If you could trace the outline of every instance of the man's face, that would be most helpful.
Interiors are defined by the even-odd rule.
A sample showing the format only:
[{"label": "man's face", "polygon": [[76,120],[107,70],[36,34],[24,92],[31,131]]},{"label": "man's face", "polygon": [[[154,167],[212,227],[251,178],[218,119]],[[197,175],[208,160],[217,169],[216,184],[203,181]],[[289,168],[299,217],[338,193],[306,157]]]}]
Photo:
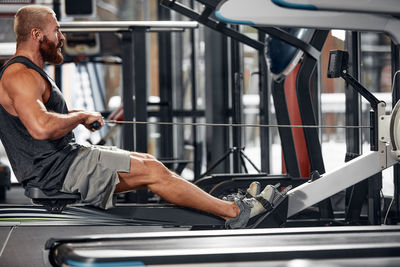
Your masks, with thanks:
[{"label": "man's face", "polygon": [[44,61],[53,64],[57,64],[57,65],[62,63],[64,58],[61,52],[61,48],[63,44],[61,40],[56,43],[49,40],[45,34],[43,39],[40,43],[39,50]]},{"label": "man's face", "polygon": [[64,58],[61,52],[61,48],[63,45],[65,39],[60,30],[59,25],[55,17],[49,14],[48,19],[48,23],[45,27],[43,34],[43,38],[40,42],[39,51],[44,61],[53,64],[61,64]]}]

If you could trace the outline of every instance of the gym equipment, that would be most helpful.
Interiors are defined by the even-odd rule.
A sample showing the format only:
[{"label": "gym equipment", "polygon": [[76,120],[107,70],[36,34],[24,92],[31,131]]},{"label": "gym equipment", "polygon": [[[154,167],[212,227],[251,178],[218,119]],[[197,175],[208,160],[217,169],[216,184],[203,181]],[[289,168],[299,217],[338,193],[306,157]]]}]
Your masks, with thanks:
[{"label": "gym equipment", "polygon": [[169,31],[182,31],[189,28],[198,28],[198,22],[186,21],[81,21],[63,22],[59,22],[61,30],[64,32],[115,32],[128,31],[137,28],[143,29],[148,32]]},{"label": "gym equipment", "polygon": [[[395,145],[399,137],[395,135],[394,125],[398,125],[398,118],[396,109],[394,109],[391,115],[385,115],[385,103],[378,100],[365,88],[354,79],[347,71],[347,53],[344,51],[330,51],[330,57],[328,71],[329,77],[334,78],[341,77],[351,84],[353,88],[365,98],[370,103],[373,110],[372,121],[371,147],[375,149],[352,160],[346,163],[341,167],[323,175],[319,178],[309,183],[304,184],[288,192],[289,198],[289,206],[288,217],[324,199],[381,171],[397,163],[397,158],[392,155],[397,153],[397,149]],[[400,105],[398,102],[395,106]]]},{"label": "gym equipment", "polygon": [[[47,196],[38,188],[25,188],[25,195],[32,199],[33,204],[43,205],[47,211],[55,215],[62,213],[69,212],[65,207],[73,204],[75,209],[76,203],[78,208],[83,211],[87,209],[89,210],[93,209],[98,210],[97,214],[101,214],[106,218],[110,215],[120,220],[124,222],[136,224],[139,222],[145,225],[177,226],[182,225],[189,226],[195,229],[221,229],[225,228],[225,220],[214,215],[188,208],[180,207],[170,204],[131,204],[127,205],[121,204],[117,205],[113,208],[106,211],[90,207],[86,207],[78,204],[80,198],[78,194],[71,194],[59,193],[51,196]],[[281,199],[272,205],[272,210],[254,218],[247,228],[278,227],[283,226],[286,222],[287,199],[286,195],[286,191],[282,191],[283,195]],[[31,217],[30,213],[34,212],[35,207],[30,211],[30,207],[26,207],[22,216],[21,214],[13,215],[8,212],[7,207],[0,207],[0,219],[4,218],[8,221],[19,221],[26,217]],[[251,181],[248,181],[240,185],[249,185]]]},{"label": "gym equipment", "polygon": [[[301,185],[294,189],[288,192],[289,199],[288,210],[288,215],[289,217],[314,204],[346,188],[351,185],[356,183],[384,169],[393,165],[398,162],[393,157],[389,157],[390,153],[390,144],[379,142],[377,151],[373,151],[354,160],[344,165],[344,167],[329,173],[325,174],[318,179],[312,181],[312,182]],[[368,91],[360,85],[360,91],[363,96],[367,96],[367,100],[371,102],[371,106],[376,110],[378,119],[379,117],[384,115],[384,111],[385,105],[377,100],[373,96],[368,98]],[[384,133],[384,125],[380,123],[372,126],[379,131],[380,135]],[[390,137],[382,136],[381,141],[390,140]],[[382,117],[382,121],[384,121],[386,117]],[[96,27],[101,26],[97,24]],[[135,122],[127,122],[131,123]]]},{"label": "gym equipment", "polygon": [[384,14],[369,14],[358,12],[336,11],[323,11],[297,10],[285,8],[276,5],[270,0],[225,0],[220,3],[215,14],[219,20],[228,23],[241,24],[253,26],[267,26],[296,27],[327,29],[337,29],[375,31],[388,33],[396,44],[400,44],[400,20],[390,15]]},{"label": "gym equipment", "polygon": [[[122,60],[123,82],[122,94],[121,95],[123,101],[124,111],[124,118],[129,120],[133,119],[147,121],[147,99],[146,68],[143,67],[143,62],[138,62],[142,59],[145,59],[146,51],[146,33],[151,32],[181,32],[186,29],[192,29],[198,27],[198,23],[190,21],[78,21],[72,21],[70,22],[60,22],[60,27],[63,33],[98,33],[102,32],[119,34],[118,43],[120,46],[120,56]],[[147,128],[139,125],[134,128],[132,125],[122,128],[122,140],[123,148],[130,151],[138,151],[143,152],[147,151]],[[136,135],[141,137],[140,142],[136,140]],[[137,95],[136,92],[142,92]]]},{"label": "gym equipment", "polygon": [[372,13],[393,14],[400,14],[400,8],[397,0],[370,0],[366,1],[354,0],[341,0],[333,2],[329,1],[313,0],[272,0],[273,3],[280,6],[288,8],[300,9],[311,10],[346,11],[357,12]]},{"label": "gym equipment", "polygon": [[42,205],[51,213],[61,213],[67,205],[76,203],[80,198],[80,194],[74,194],[64,193],[60,192],[54,195],[48,196],[42,191],[38,188],[29,187],[24,190],[24,195],[31,199],[33,203],[38,205]]},{"label": "gym equipment", "polygon": [[[303,51],[285,42],[275,38],[267,38],[267,52],[269,60],[270,65],[270,69],[273,75],[273,77],[277,82],[285,78],[297,65],[299,61],[304,54]],[[303,40],[309,43],[314,32],[314,30],[289,28],[286,31],[300,40]]]},{"label": "gym equipment", "polygon": [[[320,29],[345,29],[361,31],[378,31],[388,33],[396,46],[399,44],[399,20],[391,15],[373,14],[367,14],[360,12],[347,12],[296,10],[279,7],[268,0],[253,0],[244,2],[239,0],[223,0],[218,6],[216,15],[220,21],[227,23],[245,24],[257,27],[270,25],[288,27],[300,27],[315,28],[317,24]],[[385,104],[369,96],[369,92],[354,80],[345,75],[341,75],[359,92],[370,101],[372,107],[377,105],[376,109],[371,116],[371,137],[371,147],[372,151],[347,163],[343,167],[323,175],[313,183],[301,185],[289,193],[289,209],[294,210],[287,213],[289,217],[309,205],[318,201],[319,197],[308,204],[304,203],[312,198],[311,194],[330,196],[342,189],[338,188],[325,195],[326,191],[337,185],[343,185],[343,189],[369,177],[398,162],[391,154],[393,140],[388,142],[390,134],[395,140],[394,132],[390,133],[390,127],[382,125],[384,121],[388,121],[387,117],[382,117],[385,113]],[[396,125],[396,113],[394,109],[391,116],[391,121]],[[309,192],[299,192],[296,196],[295,192],[303,188],[309,188]],[[299,203],[291,202],[291,196],[298,198]],[[349,179],[340,179],[340,175]],[[321,178],[327,182],[321,183]],[[332,181],[328,182],[330,176]],[[354,181],[349,182],[353,177]],[[320,183],[320,187],[316,185]]]},{"label": "gym equipment", "polygon": [[11,186],[11,172],[9,167],[1,162],[0,163],[0,202],[4,202],[6,199],[6,192]]},{"label": "gym equipment", "polygon": [[[60,239],[54,238],[48,240],[45,246],[45,250],[53,266],[108,266],[142,266],[183,264],[193,266],[197,264],[209,264],[216,265],[224,263],[235,266],[277,266],[278,262],[285,266],[292,266],[291,261],[297,259],[307,259],[306,261],[292,262],[295,266],[308,263],[307,266],[334,266],[350,265],[355,262],[364,266],[370,266],[366,263],[372,262],[382,264],[386,266],[395,266],[399,263],[400,243],[400,230],[399,226],[386,227],[366,226],[362,227],[293,228],[281,229],[205,231],[185,232],[150,233],[85,236]],[[334,261],[341,261],[342,264],[336,265]]]},{"label": "gym equipment", "polygon": [[[273,124],[235,124],[213,123],[197,123],[181,122],[183,123],[177,122],[159,122],[137,121],[133,121],[111,120],[104,120],[105,123],[110,124],[122,124],[120,125],[129,124],[133,124],[156,125],[180,126],[195,126],[218,127],[248,127],[263,128],[267,127],[267,128],[271,127],[282,128],[371,128],[371,126],[363,125],[359,126],[335,125],[293,125],[287,124],[289,125]],[[100,122],[94,122],[90,125],[94,130],[98,130],[100,127]]]}]

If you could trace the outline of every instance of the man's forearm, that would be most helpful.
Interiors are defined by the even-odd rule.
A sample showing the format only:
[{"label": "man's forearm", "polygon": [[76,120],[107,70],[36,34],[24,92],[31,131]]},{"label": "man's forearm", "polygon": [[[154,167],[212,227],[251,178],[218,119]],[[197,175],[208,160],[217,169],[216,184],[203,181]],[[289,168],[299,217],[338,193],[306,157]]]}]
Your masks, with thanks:
[{"label": "man's forearm", "polygon": [[36,134],[32,135],[34,138],[42,140],[50,139],[51,140],[58,139],[66,135],[79,125],[79,124],[84,123],[88,116],[85,112],[80,111],[72,112],[68,114],[62,114],[46,111],[44,116],[40,119],[39,123],[40,127]]}]

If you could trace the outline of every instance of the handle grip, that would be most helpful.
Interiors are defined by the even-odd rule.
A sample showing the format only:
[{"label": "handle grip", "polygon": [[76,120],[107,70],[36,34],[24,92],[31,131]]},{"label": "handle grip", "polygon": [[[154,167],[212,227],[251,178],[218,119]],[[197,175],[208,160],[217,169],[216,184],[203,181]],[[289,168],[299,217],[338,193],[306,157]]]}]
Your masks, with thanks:
[{"label": "handle grip", "polygon": [[94,122],[90,125],[92,129],[96,130],[100,129],[101,125],[99,121],[96,121]]}]

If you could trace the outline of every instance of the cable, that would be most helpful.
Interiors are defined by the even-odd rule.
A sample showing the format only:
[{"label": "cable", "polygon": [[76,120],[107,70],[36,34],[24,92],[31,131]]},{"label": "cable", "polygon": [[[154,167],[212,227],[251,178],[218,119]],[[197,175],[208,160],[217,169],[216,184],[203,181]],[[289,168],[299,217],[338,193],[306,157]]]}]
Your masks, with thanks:
[{"label": "cable", "polygon": [[197,126],[220,127],[266,127],[289,128],[371,128],[371,126],[354,126],[332,125],[289,125],[267,124],[236,124],[214,123],[200,123],[178,122],[155,122],[133,121],[128,121],[108,120],[104,120],[105,123],[112,124],[146,124],[165,125],[172,126],[176,125],[185,126]]},{"label": "cable", "polygon": [[[140,124],[145,125],[149,124],[158,125],[165,125],[172,126],[176,125],[185,126],[196,126],[219,127],[265,127],[288,128],[344,128],[348,129],[361,128],[373,128],[370,126],[355,126],[333,125],[289,125],[267,124],[236,124],[214,123],[191,123],[187,122],[183,123],[179,122],[160,122],[130,121],[108,120],[104,120],[105,123],[112,124]],[[392,85],[392,92],[395,85],[396,77],[400,72],[400,70],[395,72]]]}]

